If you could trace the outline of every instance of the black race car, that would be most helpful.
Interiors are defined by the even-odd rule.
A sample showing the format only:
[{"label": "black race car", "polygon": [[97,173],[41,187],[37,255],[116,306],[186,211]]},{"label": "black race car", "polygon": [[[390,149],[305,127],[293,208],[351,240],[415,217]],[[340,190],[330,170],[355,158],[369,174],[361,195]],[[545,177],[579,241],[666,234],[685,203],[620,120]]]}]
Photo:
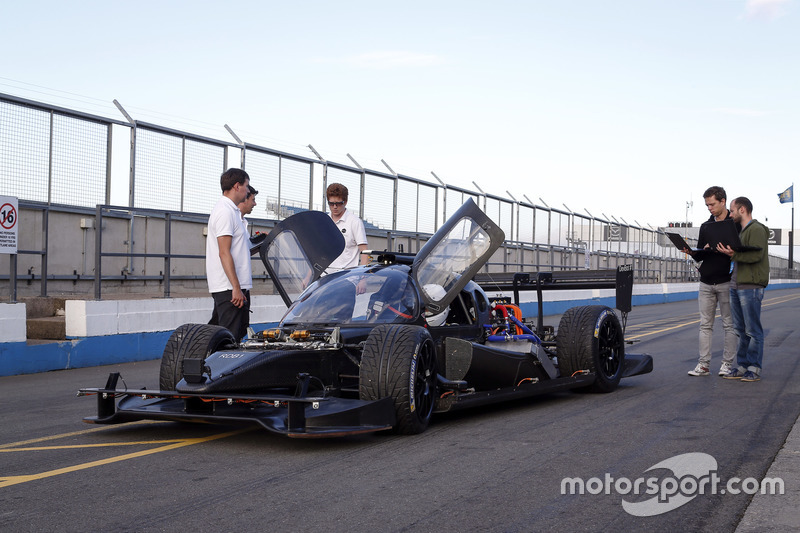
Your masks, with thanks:
[{"label": "black race car", "polygon": [[[270,431],[294,437],[323,437],[388,430],[406,434],[420,433],[428,427],[433,413],[567,389],[611,392],[622,378],[652,371],[652,357],[625,353],[624,326],[631,302],[632,270],[625,265],[616,270],[529,274],[479,273],[505,239],[502,231],[470,199],[436,232],[417,254],[372,251],[372,264],[323,276],[325,269],[344,247],[341,235],[326,213],[302,212],[279,223],[256,247],[279,293],[289,307],[280,324],[239,342],[223,327],[190,323],[176,329],[165,346],[160,369],[160,390],[117,390],[118,373],[111,373],[105,387],[80,389],[79,395],[97,395],[98,415],[84,420],[101,424],[143,419],[259,424]],[[562,315],[557,332],[542,323],[542,290],[615,287],[623,324],[611,308],[599,305],[574,307]],[[537,323],[523,319],[519,304],[519,291],[537,290],[539,307]],[[485,291],[512,293],[514,298],[490,299]]]}]

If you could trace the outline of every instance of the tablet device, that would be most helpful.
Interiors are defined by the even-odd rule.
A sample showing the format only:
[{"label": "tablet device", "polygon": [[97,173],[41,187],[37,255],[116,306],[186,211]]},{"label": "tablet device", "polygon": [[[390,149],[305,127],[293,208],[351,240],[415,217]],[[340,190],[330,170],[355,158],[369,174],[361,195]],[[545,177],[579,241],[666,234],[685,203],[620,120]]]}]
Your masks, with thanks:
[{"label": "tablet device", "polygon": [[761,247],[751,246],[745,246],[741,243],[737,229],[732,219],[727,219],[722,221],[705,223],[701,226],[701,230],[710,246],[715,250],[719,243],[729,246],[736,252],[757,251],[761,250]]},{"label": "tablet device", "polygon": [[692,252],[697,252],[702,249],[691,247],[683,238],[680,234],[672,232],[665,232],[665,233],[672,243],[680,250],[688,249]]}]

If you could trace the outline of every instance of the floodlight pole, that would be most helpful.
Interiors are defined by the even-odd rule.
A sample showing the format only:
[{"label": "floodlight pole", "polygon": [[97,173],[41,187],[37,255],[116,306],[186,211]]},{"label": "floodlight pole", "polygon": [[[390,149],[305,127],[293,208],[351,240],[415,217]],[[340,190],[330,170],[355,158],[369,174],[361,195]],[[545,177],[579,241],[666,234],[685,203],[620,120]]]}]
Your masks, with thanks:
[{"label": "floodlight pole", "polygon": [[794,183],[793,182],[791,188],[792,194],[791,225],[791,229],[789,235],[789,270],[794,271],[793,251],[794,245],[794,192],[793,187]]},{"label": "floodlight pole", "polygon": [[688,213],[689,209],[693,206],[693,201],[687,201],[686,204],[686,213],[684,231],[684,238],[686,238],[688,233],[687,228],[688,230]]},{"label": "floodlight pole", "polygon": [[789,261],[790,269],[794,270],[793,252],[794,244],[794,202],[792,202],[791,224],[791,228],[789,236]]}]

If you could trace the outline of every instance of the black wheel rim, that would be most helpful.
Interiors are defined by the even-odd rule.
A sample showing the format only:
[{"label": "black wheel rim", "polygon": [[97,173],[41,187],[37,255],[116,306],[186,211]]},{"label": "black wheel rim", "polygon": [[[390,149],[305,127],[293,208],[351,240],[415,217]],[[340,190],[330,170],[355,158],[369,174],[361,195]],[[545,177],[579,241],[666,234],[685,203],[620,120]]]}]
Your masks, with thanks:
[{"label": "black wheel rim", "polygon": [[429,419],[432,412],[434,401],[436,376],[434,362],[434,350],[431,342],[424,342],[420,348],[415,371],[415,378],[414,396],[415,408],[418,419],[423,422]]},{"label": "black wheel rim", "polygon": [[599,354],[600,370],[607,379],[614,379],[620,371],[622,362],[621,353],[621,336],[619,330],[611,320],[605,320],[601,326],[598,339],[599,343]]}]

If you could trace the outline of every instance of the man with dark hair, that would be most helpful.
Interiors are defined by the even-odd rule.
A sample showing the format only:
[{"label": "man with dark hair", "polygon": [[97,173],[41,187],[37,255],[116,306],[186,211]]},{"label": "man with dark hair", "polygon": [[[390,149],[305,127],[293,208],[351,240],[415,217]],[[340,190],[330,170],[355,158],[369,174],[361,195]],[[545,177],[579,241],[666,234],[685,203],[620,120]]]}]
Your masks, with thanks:
[{"label": "man with dark hair", "polygon": [[249,192],[249,176],[244,170],[232,168],[224,172],[219,180],[223,194],[214,207],[209,217],[206,245],[206,268],[209,290],[214,300],[214,307],[210,323],[228,328],[239,342],[245,335],[249,324],[250,295],[249,290],[252,286],[252,277],[250,259],[249,240],[238,205],[245,200]]},{"label": "man with dark hair", "polygon": [[247,185],[248,192],[244,200],[238,204],[238,208],[241,214],[242,220],[247,232],[248,221],[244,218],[246,214],[247,215],[251,214],[253,209],[257,205],[255,197],[258,193],[258,191],[250,185]]},{"label": "man with dark hair", "polygon": [[[726,192],[721,186],[711,186],[703,194],[707,208],[711,214],[708,221],[701,226],[698,241],[698,248],[709,248],[702,253],[692,253],[696,260],[702,259],[699,267],[700,277],[698,296],[700,320],[699,333],[699,360],[695,368],[687,373],[691,376],[710,376],[710,363],[712,352],[712,339],[716,310],[718,305],[723,325],[724,337],[722,361],[719,371],[719,376],[726,376],[734,367],[734,361],[737,340],[731,313],[730,298],[731,263],[729,257],[711,250],[703,227],[732,217],[726,206]],[[684,251],[691,254],[689,250]]]},{"label": "man with dark hair", "polygon": [[732,259],[734,265],[730,292],[731,306],[734,328],[739,338],[737,353],[737,366],[724,378],[752,382],[759,381],[762,367],[764,335],[760,317],[764,290],[769,282],[769,264],[768,249],[769,229],[752,217],[753,205],[747,197],[739,197],[731,201],[730,210],[734,220],[741,225],[740,241],[744,247],[760,248],[756,250],[736,252],[729,245],[718,244],[716,249]]}]

